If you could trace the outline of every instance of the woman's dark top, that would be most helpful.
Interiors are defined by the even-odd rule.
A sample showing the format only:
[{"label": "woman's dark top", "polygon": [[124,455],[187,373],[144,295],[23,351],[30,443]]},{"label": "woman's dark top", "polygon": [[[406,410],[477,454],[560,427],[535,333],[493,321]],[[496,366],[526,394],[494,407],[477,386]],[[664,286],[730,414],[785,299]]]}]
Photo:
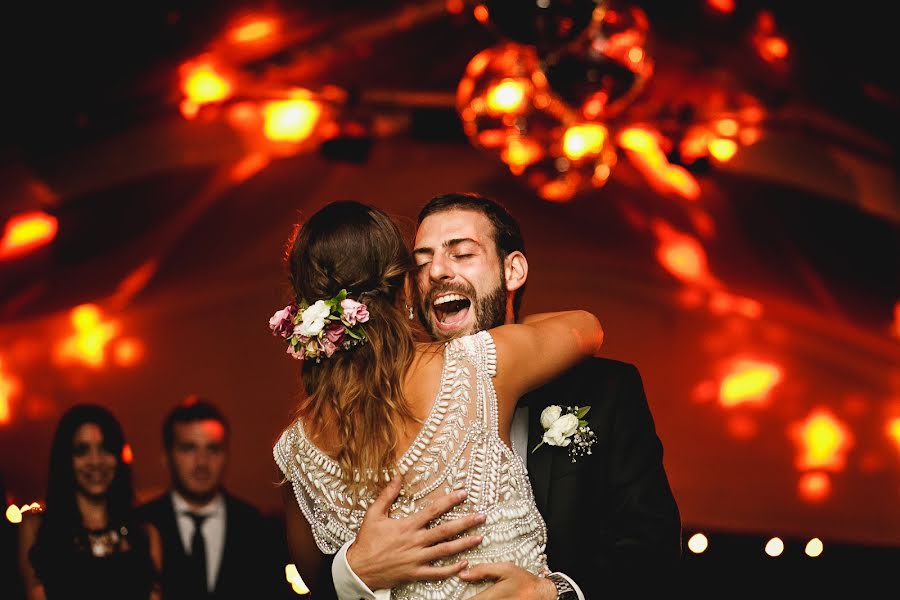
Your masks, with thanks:
[{"label": "woman's dark top", "polygon": [[122,523],[99,530],[89,530],[83,527],[77,529],[56,527],[45,517],[38,532],[37,539],[29,554],[29,558],[37,576],[43,583],[48,600],[76,599],[97,600],[147,600],[152,590],[158,583],[158,577],[150,555],[148,538],[142,525]]}]

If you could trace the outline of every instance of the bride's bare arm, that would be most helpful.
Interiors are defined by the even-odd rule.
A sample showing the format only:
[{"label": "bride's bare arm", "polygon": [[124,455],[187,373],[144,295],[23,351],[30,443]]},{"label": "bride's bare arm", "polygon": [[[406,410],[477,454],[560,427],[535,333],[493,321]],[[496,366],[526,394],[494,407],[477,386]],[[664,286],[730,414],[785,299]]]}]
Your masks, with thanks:
[{"label": "bride's bare arm", "polygon": [[603,341],[603,330],[598,318],[588,311],[575,310],[533,315],[520,324],[506,325],[490,330],[498,350],[496,384],[505,391],[502,396],[513,402],[522,395],[552,380],[582,360],[597,353]]}]

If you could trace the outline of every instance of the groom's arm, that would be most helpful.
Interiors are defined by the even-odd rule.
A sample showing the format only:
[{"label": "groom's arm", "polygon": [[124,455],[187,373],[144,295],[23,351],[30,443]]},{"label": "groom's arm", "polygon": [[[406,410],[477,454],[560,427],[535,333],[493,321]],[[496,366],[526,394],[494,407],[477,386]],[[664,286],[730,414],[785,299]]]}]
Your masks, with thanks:
[{"label": "groom's arm", "polygon": [[481,543],[481,536],[466,536],[455,539],[460,534],[484,522],[484,514],[477,513],[430,528],[429,523],[465,500],[465,493],[455,492],[439,498],[417,513],[400,519],[394,519],[389,516],[390,507],[400,492],[401,478],[394,478],[385,488],[367,511],[355,540],[344,547],[335,557],[330,569],[339,600],[352,600],[377,598],[381,590],[388,590],[401,584],[417,580],[439,580],[455,575],[468,566],[467,561],[458,561],[452,565],[436,567],[431,564],[435,560],[455,555]]}]

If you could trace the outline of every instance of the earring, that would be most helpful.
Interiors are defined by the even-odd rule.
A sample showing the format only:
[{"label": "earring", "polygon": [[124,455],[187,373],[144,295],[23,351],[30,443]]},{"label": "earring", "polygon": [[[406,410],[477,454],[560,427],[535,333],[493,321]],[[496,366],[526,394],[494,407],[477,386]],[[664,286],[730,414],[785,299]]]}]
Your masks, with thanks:
[{"label": "earring", "polygon": [[415,317],[413,307],[407,304],[406,307],[408,311],[408,319],[413,321]]}]

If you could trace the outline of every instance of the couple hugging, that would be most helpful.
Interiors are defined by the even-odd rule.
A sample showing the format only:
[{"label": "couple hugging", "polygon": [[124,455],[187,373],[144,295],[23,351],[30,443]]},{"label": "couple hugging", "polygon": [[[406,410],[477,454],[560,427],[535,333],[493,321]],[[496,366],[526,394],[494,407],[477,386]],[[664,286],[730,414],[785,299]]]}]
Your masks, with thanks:
[{"label": "couple hugging", "polygon": [[[681,558],[681,519],[663,466],[662,449],[636,367],[596,356],[604,335],[598,319],[587,311],[574,310],[518,316],[529,270],[519,225],[498,202],[473,194],[447,194],[431,199],[421,211],[411,253],[395,223],[382,210],[355,202],[330,203],[306,220],[290,241],[287,258],[294,301],[269,319],[273,334],[285,339],[288,354],[300,360],[304,393],[294,420],[275,444],[274,456],[282,474],[289,550],[314,598],[592,598],[611,591],[659,585]],[[412,321],[418,318],[432,339],[418,340]]]}]

